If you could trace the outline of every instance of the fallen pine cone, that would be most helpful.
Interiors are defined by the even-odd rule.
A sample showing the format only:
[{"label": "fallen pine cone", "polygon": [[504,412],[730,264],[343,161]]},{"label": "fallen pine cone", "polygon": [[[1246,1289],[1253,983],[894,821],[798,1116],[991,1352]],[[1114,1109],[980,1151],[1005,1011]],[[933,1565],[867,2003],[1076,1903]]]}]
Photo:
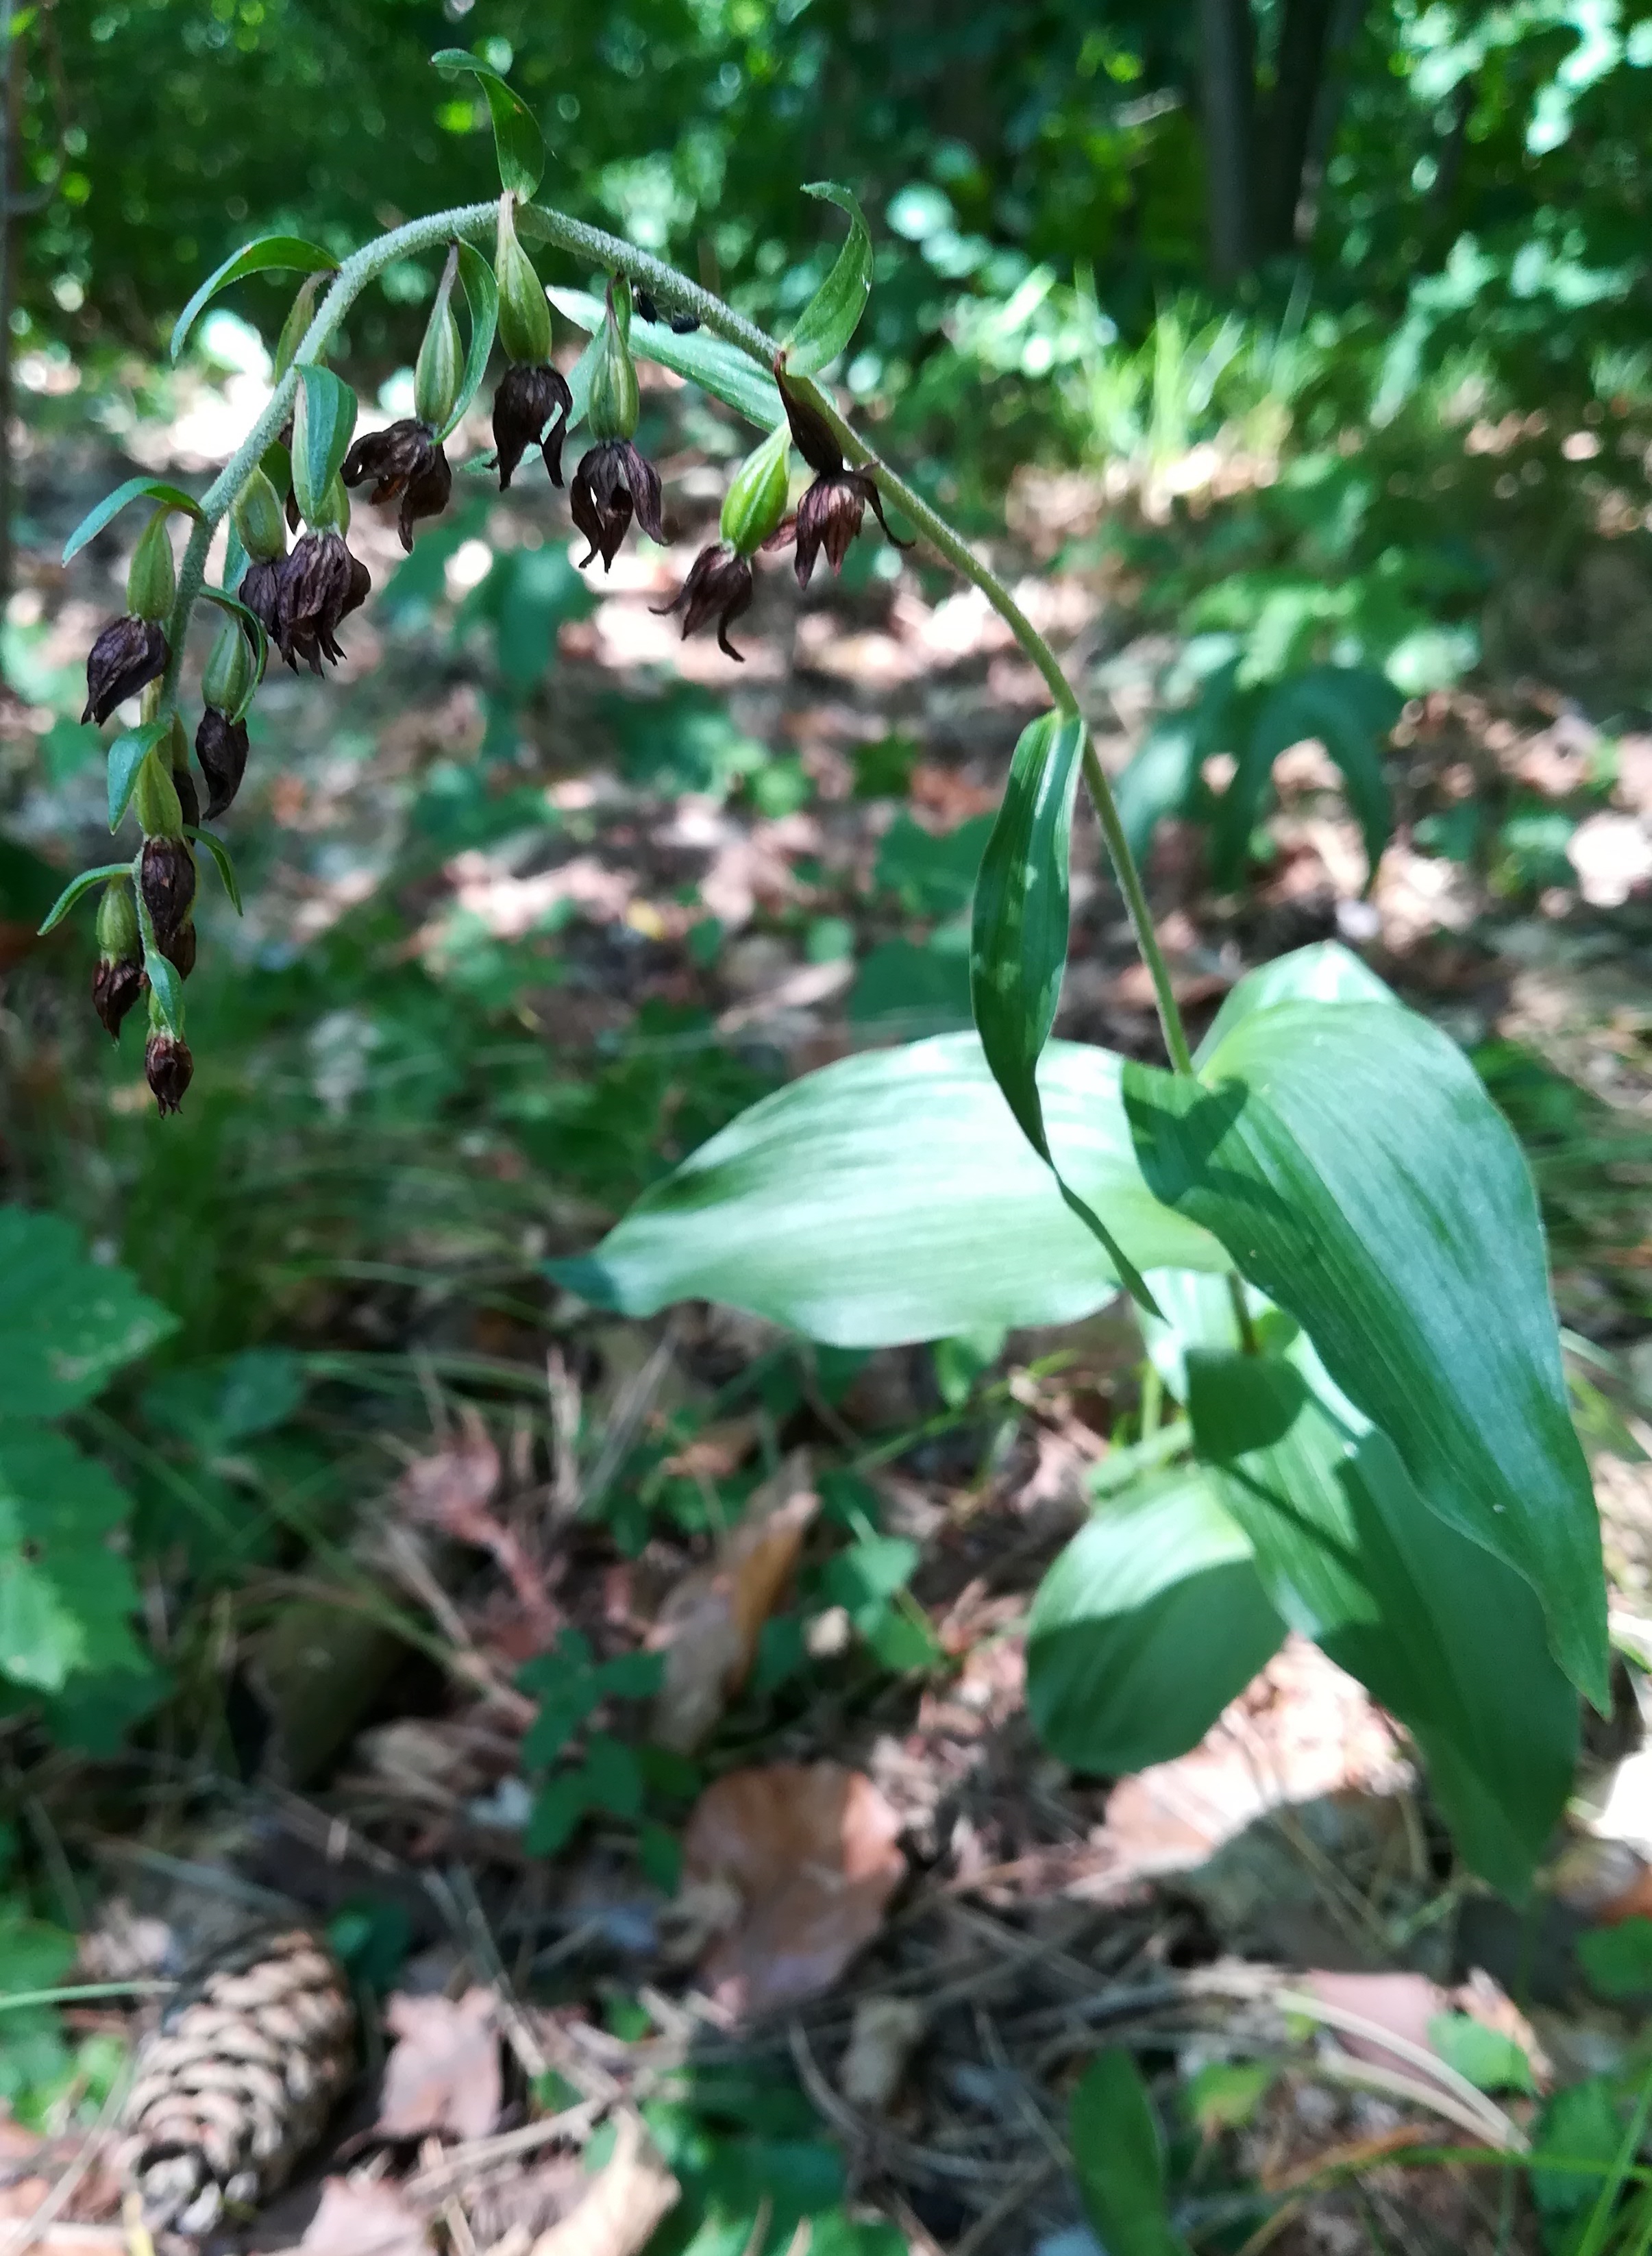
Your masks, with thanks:
[{"label": "fallen pine cone", "polygon": [[145,2224],[196,2237],[210,2231],[229,2205],[252,2205],[278,2188],[320,2134],[355,2065],[355,2015],[348,1982],[327,1944],[307,1930],[264,1928],[244,1936],[186,1979],[155,2032],[139,2047],[132,2087],[121,2112],[118,2166],[141,2197]]}]

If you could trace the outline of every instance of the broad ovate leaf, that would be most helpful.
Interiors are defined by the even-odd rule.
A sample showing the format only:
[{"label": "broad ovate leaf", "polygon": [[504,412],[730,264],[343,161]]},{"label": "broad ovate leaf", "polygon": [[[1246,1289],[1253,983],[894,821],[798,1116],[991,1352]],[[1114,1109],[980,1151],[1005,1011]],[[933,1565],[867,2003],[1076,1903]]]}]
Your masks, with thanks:
[{"label": "broad ovate leaf", "polygon": [[1072,2155],[1086,2215],[1107,2256],[1188,2256],[1187,2245],[1170,2225],[1162,2137],[1144,2083],[1130,2053],[1121,2046],[1103,2050],[1086,2068],[1070,2102],[1070,2133]]},{"label": "broad ovate leaf", "polygon": [[80,1236],[63,1217],[0,1206],[0,1419],[56,1417],[92,1399],[123,1364],[145,1354],[177,1328],[172,1315],[140,1293],[130,1272],[88,1259]]},{"label": "broad ovate leaf", "polygon": [[863,313],[871,286],[872,250],[868,229],[856,197],[847,188],[833,182],[815,182],[805,187],[806,194],[836,204],[850,219],[849,233],[829,274],[809,302],[784,344],[789,372],[802,376],[814,374],[837,357],[848,344]]},{"label": "broad ovate leaf", "polygon": [[[665,321],[650,321],[633,312],[629,342],[634,355],[651,359],[695,384],[756,426],[768,431],[784,416],[784,406],[772,377],[736,346],[700,331],[678,335]],[[547,293],[554,309],[594,337],[600,336],[604,319],[604,300],[587,293],[553,287]],[[529,213],[519,215],[520,232],[530,236]],[[576,386],[577,415],[571,415],[570,424],[582,419],[584,410]]]},{"label": "broad ovate leaf", "polygon": [[298,370],[299,382],[294,401],[292,466],[293,490],[302,518],[312,525],[323,514],[327,495],[348,451],[354,429],[357,403],[354,391],[331,370],[316,363],[305,363]]},{"label": "broad ovate leaf", "polygon": [[[1005,791],[977,873],[974,893],[970,965],[973,1013],[987,1061],[1021,1129],[1037,1154],[1055,1169],[1043,1117],[1036,1070],[1054,1022],[1067,952],[1069,927],[1069,857],[1073,802],[1086,743],[1084,723],[1078,716],[1050,712],[1028,725],[1016,746]],[[1115,1273],[1138,1301],[1151,1306],[1146,1286],[1106,1224],[1055,1171],[1058,1185],[1069,1208],[1098,1237]]]},{"label": "broad ovate leaf", "polygon": [[196,499],[166,481],[136,476],[114,490],[81,519],[64,546],[62,560],[66,565],[131,501],[145,497],[198,520],[201,512]]},{"label": "broad ovate leaf", "polygon": [[1537,1594],[1517,1573],[1427,1510],[1391,1443],[1338,1392],[1304,1341],[1288,1359],[1195,1350],[1188,1356],[1189,1406],[1196,1448],[1249,1544],[1256,1572],[1278,1612],[1364,1685],[1409,1731],[1426,1760],[1433,1791],[1466,1863],[1512,1897],[1522,1896],[1570,1792],[1578,1746],[1578,1699],[1547,1648]]},{"label": "broad ovate leaf", "polygon": [[1207,1057],[1197,1081],[1128,1063],[1122,1093],[1143,1175],[1160,1201],[1218,1237],[1241,1271],[1307,1331],[1335,1385],[1388,1437],[1428,1508],[1524,1576],[1543,1602],[1551,1650],[1571,1680],[1603,1710],[1608,1704],[1605,1597],[1599,1529],[1587,1470],[1570,1420],[1535,1191],[1518,1145],[1464,1056],[1443,1033],[1392,1002],[1283,1003],[1243,1017]]},{"label": "broad ovate leaf", "polygon": [[1268,1661],[1284,1636],[1284,1625],[1263,1587],[1248,1542],[1203,1468],[1191,1466],[1103,1505],[1054,1562],[1039,1588],[1030,1619],[1027,1653],[1027,1705],[1041,1740],[1061,1761],[1086,1773],[1123,1774],[1173,1759],[1198,1745],[1224,1709]]},{"label": "broad ovate leaf", "polygon": [[214,297],[239,279],[261,271],[326,272],[339,264],[333,253],[304,238],[286,234],[273,234],[257,239],[232,254],[200,286],[181,313],[172,332],[170,347],[171,358],[176,361],[197,318]]},{"label": "broad ovate leaf", "polygon": [[544,138],[537,122],[517,94],[497,72],[468,51],[450,48],[439,51],[432,57],[432,65],[446,76],[468,73],[477,79],[487,99],[494,133],[501,185],[506,192],[524,201],[533,194],[544,173],[545,156]]},{"label": "broad ovate leaf", "polygon": [[[846,1058],[798,1081],[742,1114],[643,1198],[587,1259],[557,1265],[559,1280],[602,1305],[638,1315],[686,1296],[720,1300],[771,1318],[829,1344],[871,1346],[1080,1317],[1112,1298],[1117,1281],[1100,1244],[1065,1207],[1047,1166],[1033,1153],[1008,1109],[973,1033]],[[1064,1178],[1102,1216],[1135,1266],[1227,1266],[1213,1238],[1156,1202],[1141,1180],[1120,1097],[1121,1060],[1102,1049],[1057,1041],[1042,1059],[1038,1087],[1051,1149]]]},{"label": "broad ovate leaf", "polygon": [[1353,952],[1339,941],[1323,941],[1302,948],[1266,962],[1246,974],[1229,992],[1195,1055],[1201,1065],[1242,1019],[1284,1002],[1387,1003],[1400,1007],[1394,991]]}]

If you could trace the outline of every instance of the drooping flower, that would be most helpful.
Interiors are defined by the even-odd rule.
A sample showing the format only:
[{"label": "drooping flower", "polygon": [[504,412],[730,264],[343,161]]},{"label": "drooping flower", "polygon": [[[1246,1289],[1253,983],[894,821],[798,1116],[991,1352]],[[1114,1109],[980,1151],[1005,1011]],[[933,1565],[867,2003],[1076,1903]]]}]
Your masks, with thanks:
[{"label": "drooping flower", "polygon": [[100,959],[94,972],[93,991],[94,1008],[111,1039],[117,1040],[123,1021],[139,998],[147,981],[140,961],[106,961]]},{"label": "drooping flower", "polygon": [[663,545],[664,538],[661,518],[662,489],[658,474],[628,437],[602,440],[585,454],[575,470],[570,488],[570,508],[575,525],[590,544],[589,553],[580,561],[583,568],[601,554],[605,570],[609,568],[633,518],[651,539]]},{"label": "drooping flower", "polygon": [[209,791],[203,818],[209,823],[228,809],[235,798],[244,775],[249,750],[248,729],[244,721],[234,721],[210,704],[204,709],[194,739],[195,753]]},{"label": "drooping flower", "polygon": [[140,893],[158,941],[165,942],[179,929],[193,906],[196,889],[196,871],[193,856],[182,837],[153,835],[144,839],[139,864],[138,880]]},{"label": "drooping flower", "polygon": [[322,673],[321,658],[335,665],[344,653],[335,637],[341,621],[364,601],[372,583],[366,567],[348,551],[341,532],[330,530],[305,533],[278,566],[272,638],[292,668],[302,659],[318,676]]},{"label": "drooping flower", "polygon": [[411,552],[413,525],[419,518],[439,515],[447,504],[452,491],[452,472],[443,448],[427,423],[405,418],[380,431],[355,440],[345,456],[341,474],[345,485],[353,488],[370,478],[376,481],[369,499],[377,505],[399,497],[397,530],[404,549]]},{"label": "drooping flower", "polygon": [[96,924],[98,958],[93,982],[94,1008],[111,1039],[117,1040],[122,1022],[146,985],[139,929],[130,883],[123,877],[107,888],[99,905]]},{"label": "drooping flower", "polygon": [[151,1031],[145,1051],[145,1075],[162,1117],[178,1112],[193,1076],[193,1058],[186,1042],[162,1028]]},{"label": "drooping flower", "polygon": [[160,623],[129,614],[109,623],[96,638],[87,661],[88,700],[81,719],[102,724],[116,707],[165,673],[171,653]]},{"label": "drooping flower", "polygon": [[492,423],[501,491],[507,490],[525,451],[538,444],[552,485],[562,486],[561,449],[573,401],[571,390],[560,372],[548,363],[513,364],[507,369],[494,395]]},{"label": "drooping flower", "polygon": [[697,557],[678,595],[667,605],[655,608],[658,617],[683,610],[682,638],[697,631],[714,617],[717,621],[717,641],[725,653],[738,663],[744,659],[728,639],[728,626],[749,608],[754,590],[751,561],[728,543],[720,540],[704,548]]},{"label": "drooping flower", "polygon": [[776,374],[794,442],[815,476],[800,500],[794,518],[779,527],[766,546],[780,548],[795,539],[795,571],[799,586],[806,589],[822,548],[833,570],[840,570],[850,543],[861,532],[867,507],[870,506],[884,535],[896,546],[904,548],[913,544],[899,539],[888,526],[877,486],[868,473],[847,468],[834,434],[819,411],[787,381],[783,363],[777,361]]}]

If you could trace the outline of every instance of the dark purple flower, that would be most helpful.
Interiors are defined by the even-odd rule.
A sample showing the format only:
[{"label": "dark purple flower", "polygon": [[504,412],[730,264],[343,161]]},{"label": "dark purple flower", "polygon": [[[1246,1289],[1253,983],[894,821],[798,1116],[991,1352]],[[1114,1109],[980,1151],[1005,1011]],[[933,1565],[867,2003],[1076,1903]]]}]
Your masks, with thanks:
[{"label": "dark purple flower", "polygon": [[165,672],[170,652],[161,624],[128,615],[111,622],[100,632],[88,655],[87,669],[88,696],[81,719],[101,724],[117,706]]},{"label": "dark purple flower", "polygon": [[281,575],[286,559],[283,556],[268,560],[253,560],[248,567],[238,590],[239,598],[261,623],[271,640],[276,640],[279,612]]},{"label": "dark purple flower", "polygon": [[122,1022],[147,984],[141,962],[100,960],[94,973],[93,991],[94,1008],[112,1040],[118,1040]]},{"label": "dark purple flower", "polygon": [[210,705],[204,710],[195,735],[194,750],[209,791],[204,818],[211,822],[234,802],[244,774],[249,748],[248,729],[244,721],[235,722]]},{"label": "dark purple flower", "polygon": [[662,491],[658,474],[628,439],[600,441],[582,457],[573,475],[570,492],[571,511],[576,526],[590,544],[590,552],[580,561],[583,569],[600,553],[608,570],[634,517],[650,539],[663,545],[664,539],[661,520]]},{"label": "dark purple flower", "polygon": [[193,857],[184,839],[153,836],[144,840],[139,867],[138,887],[158,938],[163,944],[177,932],[192,907],[196,890],[196,872]]},{"label": "dark purple flower", "polygon": [[329,531],[305,534],[277,568],[279,576],[274,638],[286,662],[295,669],[300,657],[320,676],[322,657],[334,664],[344,654],[335,638],[339,622],[363,601],[372,584],[367,568],[348,552],[341,534]]},{"label": "dark purple flower", "polygon": [[194,967],[197,955],[197,931],[193,917],[184,921],[169,935],[158,939],[159,952],[175,967],[181,978],[188,978]]},{"label": "dark purple flower", "polygon": [[406,418],[381,431],[357,439],[348,451],[341,469],[342,482],[351,489],[370,478],[376,480],[369,499],[377,505],[399,497],[398,533],[404,549],[411,552],[413,524],[420,518],[441,514],[451,496],[452,473],[443,449],[426,423]]},{"label": "dark purple flower", "polygon": [[198,792],[193,776],[186,766],[180,770],[172,770],[172,779],[179,797],[183,824],[187,828],[198,828],[201,820]]},{"label": "dark purple flower", "polygon": [[683,639],[717,617],[717,641],[726,655],[741,663],[743,656],[728,641],[728,626],[749,608],[753,591],[753,574],[749,560],[727,543],[719,541],[700,551],[680,591],[670,604],[657,608],[656,615],[666,615],[685,607],[681,631]]},{"label": "dark purple flower", "polygon": [[796,539],[795,570],[799,587],[807,587],[822,547],[833,571],[840,569],[849,545],[861,530],[866,508],[870,505],[884,534],[898,548],[913,545],[898,539],[889,529],[875,483],[867,472],[847,469],[834,433],[819,411],[787,381],[783,364],[777,363],[776,375],[795,444],[815,476],[795,512],[763,546],[776,549]]},{"label": "dark purple flower", "polygon": [[548,363],[510,365],[495,392],[492,420],[501,491],[507,490],[526,449],[538,444],[552,484],[562,486],[561,448],[573,404],[571,390],[560,372]]},{"label": "dark purple flower", "polygon": [[145,1075],[162,1117],[178,1112],[193,1075],[193,1059],[185,1041],[163,1030],[151,1033],[145,1050]]}]

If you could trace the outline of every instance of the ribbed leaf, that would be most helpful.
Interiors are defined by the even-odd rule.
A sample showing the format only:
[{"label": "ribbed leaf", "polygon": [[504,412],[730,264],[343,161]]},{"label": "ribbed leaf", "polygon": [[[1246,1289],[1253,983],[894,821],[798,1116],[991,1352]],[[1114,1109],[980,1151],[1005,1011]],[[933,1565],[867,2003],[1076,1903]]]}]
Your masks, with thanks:
[{"label": "ribbed leaf", "polygon": [[[1055,1168],[1045,1131],[1036,1075],[1037,1064],[1054,1022],[1067,952],[1069,928],[1069,858],[1073,803],[1086,741],[1082,719],[1051,711],[1029,724],[1016,746],[1003,796],[976,876],[972,920],[971,991],[974,1020],[988,1062],[1019,1125],[1039,1156]],[[1138,1302],[1152,1307],[1148,1289],[1100,1216],[1054,1171],[1066,1204],[1102,1244],[1115,1273]]]},{"label": "ribbed leaf", "polygon": [[[771,377],[742,350],[722,340],[698,331],[679,336],[664,321],[651,322],[633,313],[630,339],[633,354],[652,360],[690,380],[764,431],[770,430],[784,413],[778,391]],[[585,292],[554,287],[547,293],[552,304],[566,318],[594,336],[601,331],[604,318],[603,300]],[[531,229],[523,223],[520,232],[529,236]]]},{"label": "ribbed leaf", "polygon": [[1427,1761],[1433,1790],[1466,1864],[1508,1895],[1522,1896],[1571,1789],[1578,1742],[1578,1701],[1544,1645],[1542,1606],[1527,1581],[1425,1508],[1391,1443],[1333,1387],[1304,1341],[1290,1360],[1195,1351],[1188,1357],[1189,1407],[1199,1456],[1215,1470],[1221,1497],[1249,1541],[1256,1572],[1278,1612],[1362,1683],[1409,1731]]},{"label": "ribbed leaf", "polygon": [[334,371],[320,364],[306,363],[299,370],[299,382],[295,397],[292,456],[293,489],[302,518],[312,524],[321,512],[329,489],[344,460],[354,429],[357,405],[355,394]]},{"label": "ribbed leaf", "polygon": [[467,72],[479,80],[489,103],[502,186],[508,193],[524,200],[533,194],[543,174],[546,153],[543,135],[531,111],[506,81],[477,57],[461,49],[443,49],[432,57],[432,65],[446,76]]},{"label": "ribbed leaf", "polygon": [[1326,1003],[1386,1003],[1399,1007],[1399,999],[1390,988],[1357,956],[1338,941],[1323,941],[1293,951],[1262,965],[1244,976],[1226,998],[1195,1056],[1201,1065],[1239,1024],[1254,1013],[1290,1001]]},{"label": "ribbed leaf", "polygon": [[812,375],[839,356],[851,340],[863,312],[871,286],[872,250],[868,229],[856,197],[847,188],[833,182],[808,183],[804,193],[837,205],[850,219],[849,234],[828,276],[805,307],[784,346],[789,370],[799,376]]},{"label": "ribbed leaf", "polygon": [[1245,1535],[1219,1499],[1209,1473],[1191,1467],[1104,1505],[1057,1558],[1038,1589],[1029,1623],[1026,1701],[1041,1740],[1059,1759],[1086,1773],[1125,1773],[1178,1756],[1198,1744],[1222,1710],[1271,1657],[1285,1631],[1266,1592]]},{"label": "ribbed leaf", "polygon": [[489,262],[471,244],[460,243],[458,247],[458,270],[469,314],[469,340],[459,391],[453,409],[439,437],[445,440],[457,428],[482,385],[496,331],[498,297],[496,282]]},{"label": "ribbed leaf", "polygon": [[[1049,1169],[1030,1149],[1002,1100],[975,1037],[967,1033],[848,1058],[805,1077],[745,1112],[649,1193],[586,1260],[559,1264],[552,1273],[588,1298],[634,1315],[691,1295],[728,1301],[833,1344],[867,1346],[953,1336],[987,1328],[1072,1321],[1113,1297],[1115,1275],[1096,1239],[1065,1207]],[[1057,1042],[1048,1047],[1038,1075],[1044,1115],[1058,1167],[1084,1199],[1106,1213],[1128,1257],[1135,1266],[1227,1266],[1215,1242],[1153,1201],[1138,1174],[1119,1096],[1121,1061],[1100,1048]]]},{"label": "ribbed leaf", "polygon": [[1337,1385],[1387,1435],[1428,1507],[1523,1576],[1540,1596],[1556,1660],[1588,1698],[1607,1705],[1606,1618],[1599,1532],[1586,1467],[1570,1421],[1535,1193],[1518,1145],[1460,1052],[1438,1031],[1393,1003],[1285,1003],[1242,1018],[1207,1058],[1198,1082],[1128,1063],[1122,1092],[1144,1178],[1162,1201],[1219,1237],[1242,1273],[1305,1329]]},{"label": "ribbed leaf", "polygon": [[64,546],[62,561],[67,565],[125,506],[137,498],[149,498],[198,519],[201,512],[197,501],[177,487],[159,479],[140,476],[128,480],[105,497],[81,519]]},{"label": "ribbed leaf", "polygon": [[274,233],[257,239],[232,254],[196,290],[176,321],[170,343],[171,358],[176,361],[197,318],[214,296],[237,280],[260,271],[323,272],[339,264],[334,254],[302,237]]}]

